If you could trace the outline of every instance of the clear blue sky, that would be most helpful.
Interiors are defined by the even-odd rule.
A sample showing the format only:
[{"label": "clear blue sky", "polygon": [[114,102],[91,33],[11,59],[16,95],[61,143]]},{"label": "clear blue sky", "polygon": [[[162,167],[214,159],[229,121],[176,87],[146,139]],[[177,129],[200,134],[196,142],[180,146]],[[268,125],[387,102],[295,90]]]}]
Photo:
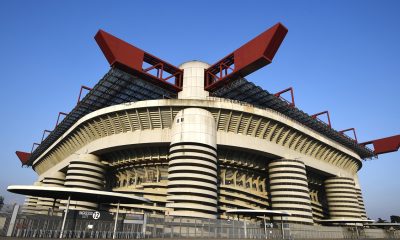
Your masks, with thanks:
[{"label": "clear blue sky", "polygon": [[[208,1],[2,1],[0,9],[0,79],[1,83],[0,154],[0,195],[4,195],[7,202],[22,201],[21,197],[6,193],[6,186],[12,184],[31,184],[37,176],[31,169],[21,168],[14,151],[18,150],[30,151],[33,142],[39,142],[44,129],[53,129],[59,111],[70,111],[76,102],[80,85],[93,86],[109,68],[107,62],[93,39],[98,29],[103,29],[157,56],[177,65],[185,61],[195,59],[213,63],[277,22],[282,22],[290,31],[271,65],[247,77],[272,93],[290,86],[294,87],[297,106],[310,114],[325,110],[330,110],[333,127],[338,130],[355,126],[361,141],[399,134],[400,104],[399,98],[400,82],[400,1]],[[392,214],[400,215],[400,152],[380,156],[379,160],[367,161],[359,173],[368,215],[372,218],[387,218]]]}]

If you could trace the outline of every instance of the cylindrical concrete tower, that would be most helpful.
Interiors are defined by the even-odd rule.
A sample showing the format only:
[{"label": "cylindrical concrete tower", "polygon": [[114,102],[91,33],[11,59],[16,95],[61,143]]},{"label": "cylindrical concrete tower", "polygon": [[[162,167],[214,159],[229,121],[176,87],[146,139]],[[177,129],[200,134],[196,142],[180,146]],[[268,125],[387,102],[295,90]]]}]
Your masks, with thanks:
[{"label": "cylindrical concrete tower", "polygon": [[171,210],[166,214],[177,216],[186,216],[208,218],[217,218],[217,163],[216,140],[216,126],[215,121],[211,113],[203,109],[197,108],[187,108],[177,113],[172,126],[172,137],[169,156],[167,208]]},{"label": "cylindrical concrete tower", "polygon": [[[273,161],[269,165],[269,171],[270,185],[272,209],[286,211],[293,215],[287,218],[289,222],[294,222],[306,224],[313,224],[312,209],[305,166],[302,160],[284,159],[278,159]],[[276,220],[280,219],[277,216]]]},{"label": "cylindrical concrete tower", "polygon": [[368,219],[366,213],[366,211],[363,199],[361,190],[359,186],[356,186],[356,190],[357,198],[359,205],[359,212],[362,219],[364,220]]},{"label": "cylindrical concrete tower", "polygon": [[333,219],[360,219],[360,214],[358,198],[356,190],[354,181],[352,178],[342,177],[332,177],[332,178],[325,180],[325,186],[330,218]]},{"label": "cylindrical concrete tower", "polygon": [[[40,208],[38,204],[39,198],[37,197],[31,196],[27,196],[25,200],[23,210],[21,210],[25,213],[37,214],[40,209]],[[32,185],[37,186],[41,186],[43,182],[37,181]]]},{"label": "cylindrical concrete tower", "polygon": [[[60,172],[56,172],[49,177],[45,177],[42,181],[42,182],[41,186],[52,187],[64,187],[65,175],[64,173]],[[54,210],[58,210],[60,206],[60,200],[56,200],[56,201],[52,198],[39,198],[37,203],[39,207],[43,212],[41,213],[47,213],[48,211],[52,211],[54,206]]]},{"label": "cylindrical concrete tower", "polygon": [[178,94],[178,99],[204,99],[209,96],[209,92],[204,89],[204,70],[211,66],[206,63],[198,61],[192,61],[181,64],[179,68],[184,70],[183,79],[183,83],[182,90]]},{"label": "cylindrical concrete tower", "polygon": [[[79,188],[95,190],[100,190],[104,189],[104,174],[105,172],[104,165],[96,155],[90,154],[80,154],[78,159],[71,161],[68,167],[65,184],[65,187],[75,188]],[[71,208],[87,210],[85,209],[95,209],[98,207],[97,203],[86,202],[80,201],[71,201]]]},{"label": "cylindrical concrete tower", "polygon": [[368,218],[366,214],[366,211],[363,199],[361,188],[357,174],[355,174],[354,177],[355,188],[357,196],[357,198],[359,205],[359,212],[361,219],[365,220],[369,219]]}]

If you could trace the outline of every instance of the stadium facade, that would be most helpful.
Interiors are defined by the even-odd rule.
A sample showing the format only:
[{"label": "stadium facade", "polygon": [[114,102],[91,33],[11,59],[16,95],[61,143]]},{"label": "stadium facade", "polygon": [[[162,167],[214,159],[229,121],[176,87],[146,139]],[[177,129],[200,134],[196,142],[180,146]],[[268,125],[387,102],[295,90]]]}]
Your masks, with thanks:
[{"label": "stadium facade", "polygon": [[[16,152],[23,164],[31,166],[39,177],[35,185],[112,191],[133,194],[149,199],[152,203],[121,205],[122,212],[145,212],[157,215],[182,216],[216,219],[228,219],[226,211],[232,209],[265,209],[286,211],[292,215],[286,221],[312,225],[327,219],[367,219],[357,173],[361,168],[363,159],[376,157],[377,153],[319,120],[316,115],[309,115],[296,108],[293,102],[286,101],[277,94],[272,94],[248,81],[244,77],[271,62],[288,30],[281,24],[277,24],[213,65],[198,61],[190,61],[176,67],[103,31],[99,31],[95,38],[111,66],[109,71],[65,117],[31,153]],[[27,197],[25,211],[46,213],[54,204],[54,199],[48,198]],[[93,202],[73,201],[69,207],[77,209],[97,209],[99,204]],[[66,204],[62,201],[56,201],[55,206],[60,209]],[[238,215],[241,219],[250,217]]]}]

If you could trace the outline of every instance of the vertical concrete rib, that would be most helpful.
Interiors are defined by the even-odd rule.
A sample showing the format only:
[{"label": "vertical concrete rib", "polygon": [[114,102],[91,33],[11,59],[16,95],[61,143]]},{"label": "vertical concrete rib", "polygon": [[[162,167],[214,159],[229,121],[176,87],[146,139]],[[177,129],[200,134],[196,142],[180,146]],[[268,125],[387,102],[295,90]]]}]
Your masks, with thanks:
[{"label": "vertical concrete rib", "polygon": [[[92,190],[100,190],[104,189],[104,179],[105,169],[104,165],[96,155],[90,154],[80,154],[78,159],[71,161],[68,167],[65,184],[65,187],[76,188],[80,188]],[[80,209],[85,210],[96,209],[99,205],[95,203],[80,201],[74,201],[70,203],[72,209]]]},{"label": "vertical concrete rib", "polygon": [[168,194],[166,207],[170,209],[167,214],[177,216],[187,216],[217,219],[217,163],[216,140],[216,128],[215,121],[211,113],[203,109],[197,108],[187,108],[179,112],[175,118],[172,128],[172,138],[169,155],[168,184]]},{"label": "vertical concrete rib", "polygon": [[361,218],[358,199],[354,181],[352,178],[342,177],[332,177],[332,178],[325,180],[325,186],[330,218],[333,219],[359,219]]},{"label": "vertical concrete rib", "polygon": [[[307,224],[313,224],[313,220],[312,213],[310,196],[305,166],[302,160],[282,159],[273,160],[269,165],[269,172],[270,186],[272,209],[286,211],[293,215],[287,218],[289,222]],[[280,217],[274,217],[277,221]]]}]

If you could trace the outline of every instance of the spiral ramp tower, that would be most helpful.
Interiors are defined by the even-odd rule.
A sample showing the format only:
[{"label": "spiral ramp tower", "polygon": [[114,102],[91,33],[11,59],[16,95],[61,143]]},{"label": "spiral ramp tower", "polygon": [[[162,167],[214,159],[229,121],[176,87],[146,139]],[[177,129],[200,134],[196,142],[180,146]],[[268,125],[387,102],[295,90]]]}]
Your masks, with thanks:
[{"label": "spiral ramp tower", "polygon": [[[66,175],[65,180],[64,187],[69,188],[76,188],[92,190],[104,190],[104,181],[105,168],[98,156],[91,154],[80,154],[77,159],[71,161],[68,166]],[[70,201],[70,209],[85,210],[95,210],[99,208],[98,203],[94,202],[78,201]],[[62,203],[64,204],[67,202],[63,199]]]}]

